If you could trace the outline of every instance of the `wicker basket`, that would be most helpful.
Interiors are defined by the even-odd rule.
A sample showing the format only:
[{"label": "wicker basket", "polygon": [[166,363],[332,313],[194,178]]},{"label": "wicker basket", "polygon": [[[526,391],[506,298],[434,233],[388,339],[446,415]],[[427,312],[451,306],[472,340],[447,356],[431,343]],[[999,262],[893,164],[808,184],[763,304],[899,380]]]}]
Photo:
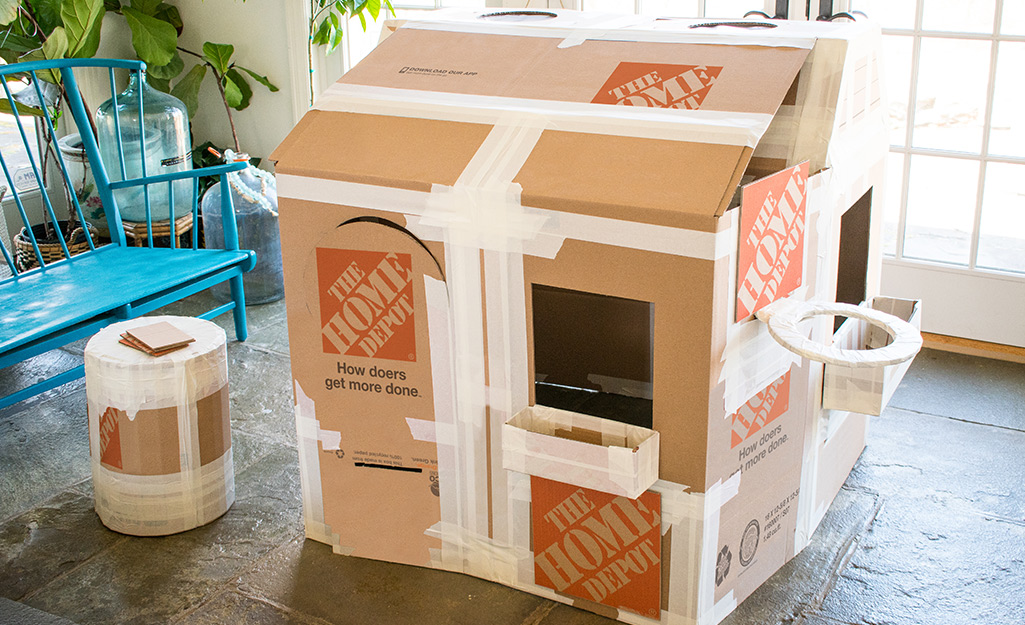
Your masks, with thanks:
[{"label": "wicker basket", "polygon": [[[30,239],[24,227],[20,232],[13,237],[15,252],[15,263],[19,271],[26,271],[38,266],[38,262]],[[46,235],[45,225],[39,224],[32,227],[44,263],[48,264],[65,258],[63,250],[59,242],[54,240],[43,240]],[[89,242],[81,225],[76,223],[76,226],[66,238],[67,246],[71,255],[77,254],[89,250]],[[97,231],[92,225],[87,223],[87,227],[95,245],[97,241]],[[61,232],[67,232],[70,223],[66,221],[60,221],[57,226]]]}]

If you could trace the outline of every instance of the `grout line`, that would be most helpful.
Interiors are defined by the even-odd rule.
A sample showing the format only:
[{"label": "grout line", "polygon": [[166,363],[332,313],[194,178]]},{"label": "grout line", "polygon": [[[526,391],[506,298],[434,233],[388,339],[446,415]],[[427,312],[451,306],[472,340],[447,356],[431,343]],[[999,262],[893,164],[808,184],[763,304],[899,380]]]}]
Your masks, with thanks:
[{"label": "grout line", "polygon": [[914,414],[924,416],[945,419],[957,422],[985,427],[990,427],[1018,433],[1025,433],[1025,429],[1008,426],[1004,425],[974,421],[968,419],[936,414],[907,408],[893,407],[890,409]]}]

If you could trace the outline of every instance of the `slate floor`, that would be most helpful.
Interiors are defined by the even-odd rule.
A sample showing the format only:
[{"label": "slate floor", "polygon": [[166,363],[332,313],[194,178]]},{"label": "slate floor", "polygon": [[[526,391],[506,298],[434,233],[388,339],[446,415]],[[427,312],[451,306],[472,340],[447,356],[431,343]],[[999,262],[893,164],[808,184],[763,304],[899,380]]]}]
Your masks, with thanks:
[{"label": "slate floor", "polygon": [[[328,547],[303,539],[298,465],[292,416],[284,306],[282,302],[249,308],[251,337],[246,343],[228,342],[237,501],[225,516],[205,527],[166,538],[134,538],[106,531],[94,513],[89,468],[84,386],[81,380],[0,412],[0,623],[48,623],[38,610],[81,625],[127,623],[219,624],[484,623],[519,625],[596,625],[610,620],[467,576],[332,555]],[[883,417],[873,419],[869,445],[809,546],[723,622],[729,625],[792,623],[822,625],[1025,624],[1025,366],[927,350],[918,357]],[[81,345],[0,373],[0,387],[17,384],[81,360]],[[192,301],[169,312],[187,314],[197,312]]]}]

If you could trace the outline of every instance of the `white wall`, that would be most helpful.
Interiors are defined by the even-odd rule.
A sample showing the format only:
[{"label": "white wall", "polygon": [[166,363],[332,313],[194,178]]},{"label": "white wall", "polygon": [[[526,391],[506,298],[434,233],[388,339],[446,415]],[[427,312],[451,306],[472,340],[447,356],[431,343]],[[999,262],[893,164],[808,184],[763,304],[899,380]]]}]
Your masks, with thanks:
[{"label": "white wall", "polygon": [[[203,42],[226,43],[235,46],[233,61],[269,78],[281,91],[273,93],[254,81],[250,81],[254,93],[251,105],[244,111],[232,111],[242,150],[265,159],[287,134],[305,110],[307,83],[295,61],[306,62],[305,41],[301,38],[290,47],[289,29],[296,25],[296,8],[304,3],[299,0],[171,0],[181,12],[184,30],[178,42],[181,46],[201,53]],[[201,90],[199,113],[192,122],[195,141],[201,143],[207,140],[226,147],[231,145],[231,134],[225,110],[212,76],[208,73]],[[192,65],[188,55],[183,55],[188,70]]]}]

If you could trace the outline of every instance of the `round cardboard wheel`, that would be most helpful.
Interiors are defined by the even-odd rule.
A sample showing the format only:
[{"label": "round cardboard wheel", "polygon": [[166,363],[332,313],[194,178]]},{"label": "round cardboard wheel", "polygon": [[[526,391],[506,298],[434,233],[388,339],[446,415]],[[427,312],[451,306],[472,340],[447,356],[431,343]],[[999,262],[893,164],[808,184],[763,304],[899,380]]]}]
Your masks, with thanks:
[{"label": "round cardboard wheel", "polygon": [[[816,361],[847,367],[877,367],[898,364],[912,358],[922,347],[921,333],[909,323],[895,316],[870,308],[843,303],[801,302],[787,308],[771,312],[766,321],[770,335],[788,350]],[[802,321],[818,315],[841,316],[863,320],[886,331],[893,340],[888,345],[878,348],[861,350],[857,349],[843,349],[808,339],[797,327]]]}]

